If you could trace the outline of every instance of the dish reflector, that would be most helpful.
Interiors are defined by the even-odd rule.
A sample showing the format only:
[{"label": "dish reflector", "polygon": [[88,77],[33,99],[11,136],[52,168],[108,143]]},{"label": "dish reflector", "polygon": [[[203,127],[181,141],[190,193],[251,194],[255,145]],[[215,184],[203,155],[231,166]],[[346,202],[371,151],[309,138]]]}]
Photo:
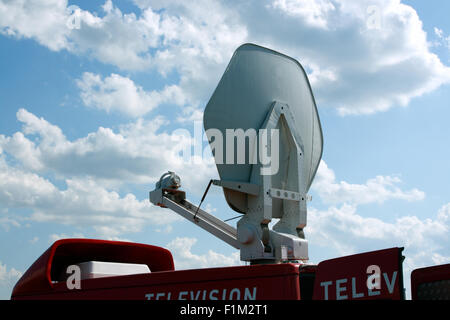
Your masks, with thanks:
[{"label": "dish reflector", "polygon": [[[322,155],[323,141],[321,126],[315,102],[307,76],[299,62],[292,58],[272,50],[252,44],[244,44],[236,50],[219,83],[205,109],[203,118],[205,131],[211,144],[214,139],[209,133],[209,129],[216,129],[220,131],[223,137],[227,136],[226,129],[253,129],[257,132],[264,124],[276,101],[288,105],[293,118],[291,123],[295,124],[294,128],[290,128],[292,134],[303,153],[304,161],[298,177],[303,177],[301,183],[305,190],[293,190],[305,194],[309,189],[317,170]],[[252,173],[253,164],[249,161],[251,154],[252,146],[245,148],[245,164],[237,162],[226,164],[227,150],[223,147],[223,163],[216,161],[217,167],[221,180],[230,181],[253,182]],[[224,187],[225,196],[229,205],[235,210],[242,213],[246,212],[245,200],[246,194]],[[283,163],[289,161],[283,154],[280,158],[280,171],[285,168]],[[280,151],[289,146],[289,137],[285,137],[287,147],[283,147],[283,140]],[[233,156],[236,157],[237,146],[235,143]],[[278,188],[284,189],[283,180]]]}]

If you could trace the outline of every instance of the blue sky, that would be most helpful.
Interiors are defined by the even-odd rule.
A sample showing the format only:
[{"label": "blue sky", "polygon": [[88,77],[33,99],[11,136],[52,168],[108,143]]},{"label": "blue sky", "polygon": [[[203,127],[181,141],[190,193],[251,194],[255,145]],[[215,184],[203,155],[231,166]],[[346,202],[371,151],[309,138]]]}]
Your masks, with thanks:
[{"label": "blue sky", "polygon": [[[306,68],[318,106],[324,137],[323,159],[310,193],[314,199],[308,204],[308,225],[305,230],[312,262],[354,253],[397,246],[405,248],[405,285],[409,291],[409,274],[414,268],[449,262],[450,195],[448,185],[450,178],[448,145],[450,110],[450,25],[446,15],[450,9],[448,1],[406,1],[382,0],[360,1],[329,0],[230,1],[200,1],[196,2],[139,0],[131,1],[0,1],[0,298],[8,299],[13,285],[34,260],[57,239],[71,237],[118,239],[160,245],[171,249],[178,269],[239,264],[239,256],[235,250],[168,211],[151,206],[146,197],[163,171],[173,170],[179,174],[188,196],[194,203],[198,202],[209,179],[218,177],[215,166],[207,163],[178,164],[171,155],[176,148],[177,129],[183,128],[193,132],[194,122],[201,120],[203,110],[234,50],[242,43],[249,42],[260,44],[294,57]],[[213,189],[204,205],[223,220],[236,215],[226,204],[220,190]],[[76,17],[80,28],[69,24]]]}]

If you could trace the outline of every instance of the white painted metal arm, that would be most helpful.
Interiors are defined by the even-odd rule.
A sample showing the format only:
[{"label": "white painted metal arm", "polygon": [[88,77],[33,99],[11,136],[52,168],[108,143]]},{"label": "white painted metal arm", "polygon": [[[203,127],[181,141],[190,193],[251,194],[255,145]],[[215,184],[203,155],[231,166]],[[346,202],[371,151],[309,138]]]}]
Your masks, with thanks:
[{"label": "white painted metal arm", "polygon": [[[173,194],[165,193],[164,189],[156,189],[150,193],[150,201],[156,205],[168,208],[190,221],[194,223],[203,229],[237,249],[240,249],[240,244],[237,238],[237,232],[235,228],[194,205],[188,201],[184,199],[184,192],[177,191]],[[182,197],[177,197],[177,193],[182,195]]]}]

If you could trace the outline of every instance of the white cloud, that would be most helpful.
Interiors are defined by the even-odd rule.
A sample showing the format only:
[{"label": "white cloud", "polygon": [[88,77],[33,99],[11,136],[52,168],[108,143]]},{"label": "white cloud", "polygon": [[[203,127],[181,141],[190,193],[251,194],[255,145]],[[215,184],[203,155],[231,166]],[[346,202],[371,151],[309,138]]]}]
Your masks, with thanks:
[{"label": "white cloud", "polygon": [[66,234],[62,233],[63,234],[50,234],[48,238],[50,243],[52,243],[58,240],[70,238],[85,238],[85,236],[81,233],[75,233],[71,236],[70,236]]},{"label": "white cloud", "polygon": [[135,117],[144,115],[158,106],[165,103],[172,103],[180,106],[185,103],[185,98],[181,89],[177,85],[166,86],[162,91],[153,91],[147,92],[141,87],[136,85],[131,79],[116,74],[112,74],[104,79],[97,75],[85,71],[81,79],[77,80],[77,84],[81,91],[81,98],[86,106],[102,109],[108,112],[114,111]]},{"label": "white cloud", "polygon": [[14,268],[9,268],[4,264],[0,261],[0,300],[3,300],[10,299],[12,288],[22,275],[22,272],[19,271]]},{"label": "white cloud", "polygon": [[445,221],[446,223],[450,223],[450,202],[439,209],[438,214],[438,219],[442,220],[440,221]]},{"label": "white cloud", "polygon": [[450,35],[448,36],[446,36],[443,30],[438,28],[434,27],[434,32],[438,39],[438,41],[436,42],[434,42],[434,44],[439,46],[442,45],[449,49],[450,49]]},{"label": "white cloud", "polygon": [[[94,229],[98,232],[96,236],[90,236],[89,239],[104,239],[113,241],[117,241],[132,242],[131,240],[116,236],[120,234],[120,232],[114,228],[110,227],[102,226],[94,226]],[[48,238],[48,243],[53,243],[58,240],[64,239],[73,238],[81,239],[86,238],[84,234],[75,232],[70,235],[65,233],[59,234],[50,234]],[[36,242],[38,240],[35,236],[32,243]],[[167,225],[167,228],[172,227],[169,225]]]},{"label": "white cloud", "polygon": [[[187,137],[176,132],[169,134],[164,132],[159,133],[161,126],[167,122],[160,116],[149,121],[140,119],[130,124],[121,126],[118,132],[102,127],[82,138],[72,141],[67,139],[60,128],[29,112],[24,109],[20,109],[17,114],[17,119],[23,123],[23,127],[21,131],[11,136],[0,135],[0,146],[5,154],[19,161],[22,166],[31,171],[44,174],[50,172],[55,173],[65,178],[72,177],[76,180],[85,177],[93,179],[98,183],[104,181],[106,185],[133,183],[148,184],[156,182],[163,173],[169,170],[177,172],[182,179],[183,186],[192,191],[201,193],[208,180],[217,176],[214,164],[205,159],[198,159],[188,153],[186,159],[179,154],[186,145],[190,146],[191,142]],[[36,176],[30,178],[29,186],[38,185],[34,180],[41,180]],[[48,189],[53,187],[47,183],[43,183]],[[204,148],[210,148],[205,143]]]},{"label": "white cloud", "polygon": [[[157,32],[158,22],[153,20],[158,16],[152,16],[150,11],[144,19],[137,19],[134,14],[124,14],[112,5],[112,1],[107,1],[103,7],[104,17],[97,16],[88,11],[80,9],[72,11],[66,0],[7,1],[3,0],[0,3],[0,32],[19,38],[23,37],[34,39],[51,50],[58,51],[63,49],[82,54],[86,53],[103,62],[113,64],[125,69],[136,69],[150,66],[148,50],[157,45],[159,36]],[[80,27],[72,27],[78,23]]]},{"label": "white cloud", "polygon": [[13,214],[8,214],[8,209],[3,209],[6,211],[2,213],[0,213],[0,226],[7,232],[9,231],[11,227],[20,227],[21,225],[19,221],[17,219]]},{"label": "white cloud", "polygon": [[34,244],[38,242],[39,241],[39,237],[36,236],[31,239],[29,241],[30,244]]},{"label": "white cloud", "polygon": [[10,137],[6,137],[0,134],[0,142],[1,148],[6,150],[10,153],[15,155],[15,158],[19,160],[24,163],[24,165],[34,170],[38,170],[43,168],[43,166],[39,159],[40,157],[40,150],[35,148],[35,146],[33,142],[26,138],[22,132],[17,132]]},{"label": "white cloud", "polygon": [[28,207],[45,204],[47,196],[55,193],[57,190],[55,186],[47,180],[33,173],[25,173],[6,164],[5,160],[0,157],[0,203],[7,207]]},{"label": "white cloud", "polygon": [[21,277],[22,273],[19,271],[13,268],[11,268],[8,270],[7,266],[1,263],[1,260],[0,262],[0,283],[6,281],[7,281],[12,278],[15,279],[17,279]]},{"label": "white cloud", "polygon": [[[394,0],[344,1],[340,0],[313,2],[317,9],[317,15],[312,11],[307,11],[308,17],[315,17],[318,22],[320,17],[326,17],[326,29],[311,25],[311,19],[295,15],[292,7],[309,1],[301,1],[289,1],[290,6],[272,8],[272,10],[258,10],[246,11],[242,20],[247,21],[249,37],[262,40],[266,44],[295,57],[304,65],[318,74],[312,74],[312,87],[319,106],[335,107],[341,115],[356,114],[370,114],[387,110],[394,106],[406,106],[411,99],[432,91],[441,85],[450,83],[450,68],[442,63],[436,55],[430,52],[426,34],[422,27],[422,23],[414,8]],[[370,22],[374,14],[380,18],[379,27],[370,27]],[[283,23],[269,23],[278,17],[279,11],[284,17]],[[326,9],[321,8],[320,4],[324,4]],[[375,11],[368,10],[371,6]]]},{"label": "white cloud", "polygon": [[398,177],[380,176],[367,180],[365,184],[353,184],[343,181],[337,182],[334,172],[322,161],[312,187],[318,194],[323,203],[330,205],[327,209],[318,209],[311,206],[308,210],[308,225],[305,231],[310,244],[317,249],[324,248],[335,254],[330,258],[393,247],[405,247],[403,254],[406,258],[404,264],[405,285],[408,298],[410,291],[410,272],[417,268],[450,262],[450,252],[447,244],[450,240],[450,203],[441,207],[434,217],[430,214],[428,218],[421,218],[403,213],[397,218],[390,222],[383,221],[379,218],[360,214],[358,208],[360,204],[377,203],[383,203],[388,200],[394,199],[406,201],[415,201],[424,199],[425,193],[416,189],[405,191],[399,188],[401,181]]},{"label": "white cloud", "polygon": [[173,227],[170,225],[168,225],[163,228],[161,228],[155,229],[156,232],[165,234],[169,234],[173,231]]},{"label": "white cloud", "polygon": [[[81,28],[67,28],[67,22],[71,20],[71,12],[66,7],[68,1],[57,1],[57,6],[48,5],[42,0],[31,3],[23,1],[9,2],[2,0],[0,10],[0,27],[3,33],[20,38],[25,37],[34,39],[53,50],[65,49],[78,54],[85,54],[93,57],[102,62],[114,65],[126,70],[147,70],[153,67],[164,75],[175,69],[180,75],[182,87],[190,88],[189,92],[198,91],[198,81],[213,88],[213,84],[208,83],[218,76],[235,48],[244,41],[246,34],[245,27],[241,26],[234,12],[218,1],[200,1],[187,5],[183,2],[171,1],[163,2],[161,7],[152,1],[151,6],[141,3],[142,9],[138,17],[133,13],[123,13],[109,0],[103,6],[103,17],[97,16],[86,10],[75,10]],[[47,16],[53,18],[43,21],[38,18]],[[11,19],[9,12],[16,12]],[[171,10],[161,10],[163,6]]]},{"label": "white cloud", "polygon": [[190,107],[186,107],[182,109],[181,114],[181,115],[176,118],[176,121],[180,123],[185,123],[202,122],[203,118],[203,110],[202,110],[198,108]]},{"label": "white cloud", "polygon": [[440,38],[443,38],[444,33],[443,30],[436,27],[434,27],[434,30],[433,28],[435,35],[436,35]]},{"label": "white cloud", "polygon": [[0,33],[21,38],[32,38],[52,50],[57,51],[67,47],[69,43],[67,39],[70,30],[66,25],[70,15],[67,9],[67,1],[62,0],[30,1],[24,0],[8,1],[2,0],[0,3]]},{"label": "white cloud", "polygon": [[217,208],[213,207],[210,203],[207,203],[205,208],[204,209],[207,213],[212,214],[217,211]]},{"label": "white cloud", "polygon": [[[357,213],[357,206],[345,204],[339,207],[333,206],[325,210],[318,210],[314,208],[310,208],[308,216],[310,220],[308,226],[311,242],[322,245],[336,245],[340,254],[349,254],[357,252],[367,245],[376,248],[377,246],[396,243],[399,246],[405,246],[407,250],[420,251],[425,250],[429,250],[430,254],[434,250],[448,250],[443,244],[449,236],[448,233],[450,224],[439,215],[434,219],[427,218],[422,220],[415,216],[402,216],[391,223],[385,222],[378,218],[366,217],[362,216]],[[342,245],[345,245],[345,250],[340,250]]]},{"label": "white cloud", "polygon": [[196,244],[197,240],[196,238],[189,238],[185,237],[183,238],[177,237],[166,246],[171,251],[174,258],[176,269],[186,269],[203,268],[220,267],[242,265],[238,251],[228,256],[210,250],[205,254],[198,255],[192,252],[192,247]]},{"label": "white cloud", "polygon": [[[1,225],[6,229],[12,226],[20,226],[20,221],[26,220],[57,223],[88,229],[99,236],[110,239],[118,239],[123,234],[138,232],[146,225],[153,225],[164,232],[170,232],[168,224],[179,219],[176,215],[149,203],[148,199],[139,200],[131,192],[121,196],[118,192],[124,185],[127,191],[133,184],[137,184],[147,192],[154,188],[150,183],[155,183],[166,170],[175,170],[182,178],[183,188],[190,193],[201,194],[209,179],[217,175],[214,164],[204,161],[186,163],[175,152],[180,151],[179,144],[185,145],[191,142],[178,134],[157,133],[164,120],[160,118],[149,121],[140,120],[121,127],[117,133],[107,128],[101,128],[85,137],[72,141],[68,140],[60,128],[21,108],[16,115],[23,124],[22,130],[11,136],[0,135],[0,146],[2,150],[0,157],[0,207],[8,209],[0,218]],[[32,213],[19,216],[8,213],[17,208],[26,208]],[[47,175],[55,177],[61,187],[48,179]]]},{"label": "white cloud", "polygon": [[331,1],[327,0],[318,0],[314,1],[308,0],[275,0],[270,6],[274,8],[282,11],[291,16],[298,17],[305,21],[305,23],[311,26],[326,29],[327,27],[327,17],[329,11],[335,10],[335,7]]},{"label": "white cloud", "polygon": [[[0,31],[14,36],[32,38],[54,50],[65,49],[75,53],[89,55],[103,62],[128,70],[146,70],[153,68],[164,75],[174,71],[179,75],[179,83],[174,84],[182,91],[186,101],[195,106],[205,104],[233,52],[238,45],[248,41],[259,43],[295,57],[310,71],[313,90],[319,105],[337,109],[340,114],[370,114],[387,110],[395,106],[406,106],[412,98],[420,96],[450,82],[450,68],[442,63],[438,57],[429,50],[429,43],[421,21],[415,9],[396,0],[369,0],[352,2],[341,0],[285,0],[240,2],[208,1],[189,2],[181,1],[157,1],[135,0],[141,10],[138,14],[122,12],[108,0],[103,7],[103,16],[96,16],[85,10],[78,10],[80,29],[69,29],[64,26],[70,14],[65,7],[68,3],[63,1],[54,6],[48,5],[41,1],[28,2],[22,1],[6,2],[2,0],[0,7]],[[132,93],[142,99],[142,92],[131,86]],[[133,114],[140,114],[141,107],[132,108],[128,106]],[[113,109],[118,106],[111,102],[103,107]],[[372,28],[369,22],[374,18],[379,20]],[[90,103],[99,106],[94,98]],[[38,19],[39,15],[50,19]]]},{"label": "white cloud", "polygon": [[116,192],[108,190],[89,179],[65,179],[67,186],[65,190],[59,189],[48,180],[41,177],[36,174],[27,172],[9,166],[0,158],[0,205],[11,209],[18,208],[25,208],[31,210],[31,214],[22,216],[22,220],[42,222],[51,222],[80,227],[93,232],[104,238],[113,238],[125,233],[139,232],[146,225],[165,225],[179,219],[176,215],[150,204],[148,200],[139,200],[131,193],[121,196]]},{"label": "white cloud", "polygon": [[352,204],[382,203],[391,199],[395,199],[409,201],[417,201],[425,199],[425,193],[415,188],[407,191],[401,190],[398,186],[401,182],[400,178],[388,176],[378,176],[367,180],[365,184],[352,184],[345,181],[341,181],[337,182],[334,171],[329,168],[326,163],[322,160],[320,164],[314,181],[312,187],[319,195],[322,200],[326,203],[331,204],[347,203]]},{"label": "white cloud", "polygon": [[58,191],[56,195],[52,195],[51,202],[46,206],[41,208],[34,206],[34,212],[30,218],[35,221],[48,221],[77,226],[92,227],[99,236],[108,238],[115,237],[125,233],[132,233],[141,231],[145,225],[163,225],[179,220],[176,216],[150,204],[148,200],[139,201],[133,194],[128,194],[123,197],[113,191],[108,191],[97,185],[92,181],[79,181],[67,180],[68,190]]},{"label": "white cloud", "polygon": [[437,253],[433,253],[431,256],[432,261],[434,265],[439,265],[446,264],[450,262],[450,255],[444,256]]}]

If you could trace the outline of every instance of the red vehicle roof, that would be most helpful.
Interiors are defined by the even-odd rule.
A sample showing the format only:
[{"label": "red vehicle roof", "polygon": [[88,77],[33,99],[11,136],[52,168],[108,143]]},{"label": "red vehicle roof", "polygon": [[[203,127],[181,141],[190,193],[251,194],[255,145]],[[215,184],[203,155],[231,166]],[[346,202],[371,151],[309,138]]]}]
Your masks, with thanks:
[{"label": "red vehicle roof", "polygon": [[53,280],[69,265],[76,264],[82,262],[95,260],[99,261],[146,264],[152,272],[175,270],[172,254],[168,250],[156,246],[125,242],[87,239],[64,239],[57,241],[35,261],[35,262],[25,273],[17,283],[12,292],[12,297],[34,294],[41,292],[47,292],[52,289],[54,285]]}]

